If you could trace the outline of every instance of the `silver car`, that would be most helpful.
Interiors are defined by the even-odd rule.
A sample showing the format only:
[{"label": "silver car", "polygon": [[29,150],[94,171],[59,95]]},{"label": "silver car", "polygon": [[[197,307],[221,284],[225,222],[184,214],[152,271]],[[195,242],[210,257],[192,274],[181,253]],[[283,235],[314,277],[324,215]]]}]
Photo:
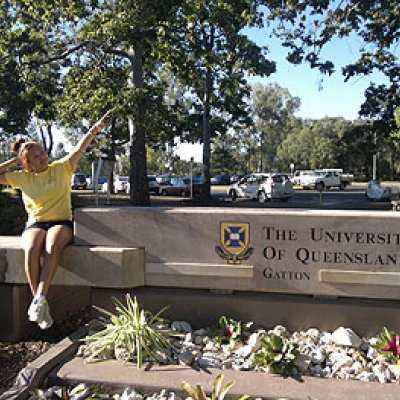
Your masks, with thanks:
[{"label": "silver car", "polygon": [[253,199],[257,199],[261,203],[273,200],[279,200],[285,202],[289,200],[293,196],[294,192],[293,185],[289,178],[288,174],[276,173],[271,173],[262,181],[257,185],[252,185],[245,189],[245,193],[246,197]]},{"label": "silver car", "polygon": [[227,190],[227,194],[233,201],[240,197],[248,197],[247,190],[252,187],[257,188],[259,184],[270,175],[266,173],[254,173],[245,176],[238,181],[228,186]]}]

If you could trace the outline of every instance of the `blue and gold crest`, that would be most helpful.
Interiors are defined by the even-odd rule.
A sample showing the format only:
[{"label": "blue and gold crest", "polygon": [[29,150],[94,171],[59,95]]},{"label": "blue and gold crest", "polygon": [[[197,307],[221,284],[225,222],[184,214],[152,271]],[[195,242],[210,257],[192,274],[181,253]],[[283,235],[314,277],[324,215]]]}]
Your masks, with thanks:
[{"label": "blue and gold crest", "polygon": [[215,249],[218,255],[222,258],[227,260],[228,264],[240,264],[242,261],[247,259],[253,254],[254,248],[248,247],[250,242],[250,224],[246,222],[245,223],[231,222],[220,222],[220,240],[221,246],[216,246]]}]

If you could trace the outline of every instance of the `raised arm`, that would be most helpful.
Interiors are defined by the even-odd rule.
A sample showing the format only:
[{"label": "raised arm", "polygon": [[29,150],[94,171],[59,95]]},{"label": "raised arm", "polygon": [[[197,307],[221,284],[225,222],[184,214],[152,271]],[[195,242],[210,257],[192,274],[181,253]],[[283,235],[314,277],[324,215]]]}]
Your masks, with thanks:
[{"label": "raised arm", "polygon": [[15,157],[11,159],[4,162],[0,164],[0,184],[8,184],[8,183],[5,177],[5,172],[10,168],[14,166],[19,166],[21,165],[21,161],[19,157]]},{"label": "raised arm", "polygon": [[105,126],[110,122],[110,111],[107,111],[89,130],[82,138],[74,148],[71,152],[68,157],[70,163],[73,168],[76,166],[79,160],[83,155],[93,139],[96,134]]}]

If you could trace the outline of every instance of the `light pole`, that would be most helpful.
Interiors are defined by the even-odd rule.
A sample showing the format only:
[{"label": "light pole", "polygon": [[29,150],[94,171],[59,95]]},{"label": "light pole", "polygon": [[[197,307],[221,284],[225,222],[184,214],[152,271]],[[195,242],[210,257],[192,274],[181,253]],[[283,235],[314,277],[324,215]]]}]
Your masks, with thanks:
[{"label": "light pole", "polygon": [[190,160],[190,197],[193,198],[193,167],[194,157],[191,157]]}]

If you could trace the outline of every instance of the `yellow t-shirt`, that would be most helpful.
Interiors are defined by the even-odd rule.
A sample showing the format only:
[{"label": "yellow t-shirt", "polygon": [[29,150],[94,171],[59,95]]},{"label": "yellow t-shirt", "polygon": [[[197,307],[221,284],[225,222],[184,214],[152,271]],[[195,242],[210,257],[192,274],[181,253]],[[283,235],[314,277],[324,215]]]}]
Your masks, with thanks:
[{"label": "yellow t-shirt", "polygon": [[15,171],[6,173],[5,178],[12,187],[22,190],[22,197],[26,211],[28,214],[28,225],[37,222],[42,222],[66,220],[72,221],[71,190],[71,181],[73,170],[68,159],[64,158],[49,164],[48,169],[40,173],[35,173],[23,171]]}]

